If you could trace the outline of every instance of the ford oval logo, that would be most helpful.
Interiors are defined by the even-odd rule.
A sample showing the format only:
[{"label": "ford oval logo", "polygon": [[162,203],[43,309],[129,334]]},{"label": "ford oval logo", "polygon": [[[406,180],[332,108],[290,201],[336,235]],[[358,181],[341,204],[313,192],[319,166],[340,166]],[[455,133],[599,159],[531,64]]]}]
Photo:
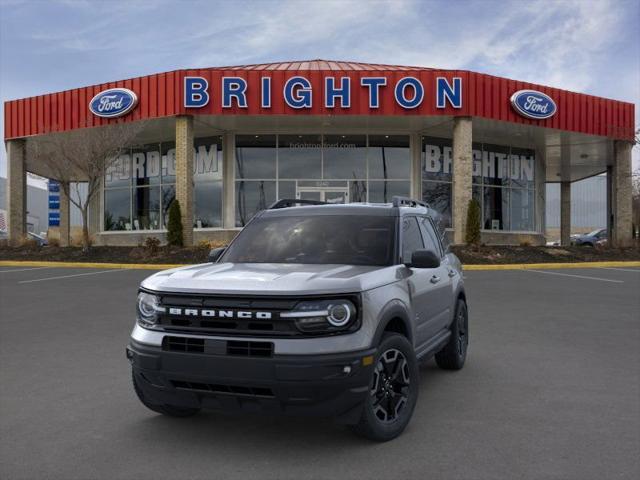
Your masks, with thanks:
[{"label": "ford oval logo", "polygon": [[557,109],[556,105],[552,98],[545,94],[534,90],[521,90],[514,93],[511,97],[511,103],[514,109],[522,116],[533,119],[547,119],[551,117],[556,113]]},{"label": "ford oval logo", "polygon": [[105,118],[113,118],[122,116],[128,113],[137,105],[138,99],[136,94],[131,90],[123,88],[112,88],[101,92],[92,98],[89,104],[89,108],[94,115]]}]

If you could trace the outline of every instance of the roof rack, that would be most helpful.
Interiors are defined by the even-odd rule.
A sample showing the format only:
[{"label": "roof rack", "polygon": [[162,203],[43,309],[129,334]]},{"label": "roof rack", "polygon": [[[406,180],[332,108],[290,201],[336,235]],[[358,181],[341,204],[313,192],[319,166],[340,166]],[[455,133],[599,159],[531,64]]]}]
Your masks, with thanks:
[{"label": "roof rack", "polygon": [[280,199],[273,203],[268,209],[275,209],[286,208],[291,207],[297,205],[325,205],[328,203],[321,201],[317,200],[297,199]]},{"label": "roof rack", "polygon": [[392,203],[393,207],[399,207],[403,206],[410,207],[416,207],[421,206],[426,208],[430,208],[426,202],[421,201],[402,196],[392,196]]}]

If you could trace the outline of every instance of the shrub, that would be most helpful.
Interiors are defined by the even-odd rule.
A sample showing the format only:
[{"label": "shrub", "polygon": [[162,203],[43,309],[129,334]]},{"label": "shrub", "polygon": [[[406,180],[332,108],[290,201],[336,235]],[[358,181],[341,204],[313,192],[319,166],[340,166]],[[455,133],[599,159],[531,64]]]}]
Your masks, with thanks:
[{"label": "shrub", "polygon": [[150,255],[155,255],[157,254],[159,250],[160,244],[161,243],[159,239],[155,237],[147,237],[144,242],[144,246]]},{"label": "shrub", "polygon": [[467,220],[465,241],[467,245],[479,245],[481,240],[481,235],[480,231],[481,223],[481,210],[479,202],[474,199],[469,201],[467,216]]},{"label": "shrub", "polygon": [[181,211],[179,201],[174,199],[171,204],[169,210],[169,218],[167,228],[167,243],[171,246],[176,246],[183,247],[183,236],[181,218]]}]

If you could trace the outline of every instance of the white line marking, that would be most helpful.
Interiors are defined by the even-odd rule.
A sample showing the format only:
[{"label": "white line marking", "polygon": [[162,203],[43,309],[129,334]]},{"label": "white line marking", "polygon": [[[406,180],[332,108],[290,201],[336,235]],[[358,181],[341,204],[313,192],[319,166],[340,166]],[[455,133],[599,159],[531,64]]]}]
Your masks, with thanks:
[{"label": "white line marking", "polygon": [[118,272],[125,271],[121,269],[113,269],[111,270],[107,270],[95,272],[83,273],[71,275],[61,276],[49,277],[37,279],[28,280],[17,282],[20,284],[38,282],[42,281],[62,279],[76,277],[80,276],[93,275],[104,273]]},{"label": "white line marking", "polygon": [[579,275],[569,274],[554,272],[545,271],[530,269],[523,269],[523,271],[533,272],[538,273],[555,275],[571,277],[584,279],[595,280],[614,283],[624,283],[624,281],[618,280],[607,279],[596,277],[585,276]]},{"label": "white line marking", "polygon": [[24,271],[37,270],[55,268],[53,267],[33,267],[29,268],[14,269],[8,270],[0,270],[0,273],[19,272]]},{"label": "white line marking", "polygon": [[598,267],[601,269],[609,270],[624,271],[638,273],[640,273],[640,268],[638,269],[628,269],[624,268],[606,267]]}]

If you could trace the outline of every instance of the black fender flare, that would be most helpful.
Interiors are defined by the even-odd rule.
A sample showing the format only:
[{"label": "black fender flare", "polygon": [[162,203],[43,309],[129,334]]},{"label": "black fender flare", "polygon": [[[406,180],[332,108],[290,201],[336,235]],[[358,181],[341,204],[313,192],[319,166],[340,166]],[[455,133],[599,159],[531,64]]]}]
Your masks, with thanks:
[{"label": "black fender flare", "polygon": [[376,329],[372,342],[372,347],[377,347],[381,341],[386,328],[393,319],[397,318],[401,320],[404,326],[409,342],[413,344],[414,331],[407,306],[399,300],[393,300],[383,307],[380,316],[380,320]]}]

